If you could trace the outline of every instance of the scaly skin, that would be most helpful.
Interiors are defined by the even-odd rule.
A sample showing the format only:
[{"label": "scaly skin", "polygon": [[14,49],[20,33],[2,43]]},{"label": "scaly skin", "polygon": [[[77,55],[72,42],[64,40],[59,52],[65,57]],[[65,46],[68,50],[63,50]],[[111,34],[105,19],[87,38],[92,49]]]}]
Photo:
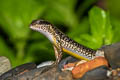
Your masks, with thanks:
[{"label": "scaly skin", "polygon": [[55,54],[57,62],[58,62],[60,61],[62,56],[62,52],[65,52],[79,59],[83,59],[87,61],[93,59],[98,56],[104,56],[104,52],[99,50],[97,50],[97,51],[86,47],[82,45],[71,39],[58,29],[56,27],[50,23],[46,21],[42,20],[35,20],[31,23],[30,28],[39,32],[43,34],[50,40],[53,45],[55,52]]}]

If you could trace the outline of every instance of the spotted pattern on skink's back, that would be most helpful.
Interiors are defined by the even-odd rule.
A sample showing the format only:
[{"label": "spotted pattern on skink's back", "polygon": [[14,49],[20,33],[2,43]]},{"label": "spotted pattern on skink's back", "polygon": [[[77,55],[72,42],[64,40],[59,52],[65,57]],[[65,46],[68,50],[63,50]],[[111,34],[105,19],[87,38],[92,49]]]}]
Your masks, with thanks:
[{"label": "spotted pattern on skink's back", "polygon": [[56,37],[60,37],[58,38],[61,43],[62,47],[64,47],[64,48],[72,50],[73,52],[79,55],[84,55],[82,56],[86,57],[90,59],[93,59],[95,56],[96,51],[92,49],[86,47],[78,43],[67,36],[65,34],[55,27],[52,29],[54,29]]},{"label": "spotted pattern on skink's back", "polygon": [[[30,26],[31,26],[31,28],[43,33],[44,34],[48,37],[52,39],[50,39],[53,44],[55,44],[57,42],[61,44],[62,48],[66,49],[74,54],[77,54],[78,56],[82,56],[88,59],[89,60],[94,59],[96,56],[96,50],[91,49],[84,46],[71,39],[57,28],[52,24],[46,21],[42,20],[36,20],[32,22]],[[53,38],[54,37],[56,41],[52,40]]]}]

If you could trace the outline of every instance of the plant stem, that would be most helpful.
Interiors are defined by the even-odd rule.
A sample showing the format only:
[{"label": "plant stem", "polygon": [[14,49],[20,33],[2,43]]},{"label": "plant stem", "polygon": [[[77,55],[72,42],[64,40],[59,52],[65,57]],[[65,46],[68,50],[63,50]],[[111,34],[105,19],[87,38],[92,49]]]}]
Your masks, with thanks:
[{"label": "plant stem", "polygon": [[[23,62],[24,53],[25,41],[20,42],[22,41],[18,42],[16,45],[17,51],[17,58],[16,56],[17,60],[19,60],[21,62],[22,61]],[[20,63],[19,63],[19,64],[20,64]]]}]

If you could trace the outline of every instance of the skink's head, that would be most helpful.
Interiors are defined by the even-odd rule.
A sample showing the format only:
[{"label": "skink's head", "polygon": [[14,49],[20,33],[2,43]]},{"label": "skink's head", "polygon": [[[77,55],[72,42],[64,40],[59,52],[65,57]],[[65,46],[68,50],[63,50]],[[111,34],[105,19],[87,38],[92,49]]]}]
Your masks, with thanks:
[{"label": "skink's head", "polygon": [[46,21],[42,20],[36,20],[32,21],[32,23],[30,24],[30,28],[34,30],[41,31],[49,32],[49,30],[52,25],[52,24]]},{"label": "skink's head", "polygon": [[36,20],[32,21],[32,23],[30,24],[30,28],[33,30],[35,30],[45,35],[49,40],[53,42],[53,38],[51,37],[53,37],[52,32],[52,30],[51,30],[53,26],[52,24],[46,21],[42,20]]}]

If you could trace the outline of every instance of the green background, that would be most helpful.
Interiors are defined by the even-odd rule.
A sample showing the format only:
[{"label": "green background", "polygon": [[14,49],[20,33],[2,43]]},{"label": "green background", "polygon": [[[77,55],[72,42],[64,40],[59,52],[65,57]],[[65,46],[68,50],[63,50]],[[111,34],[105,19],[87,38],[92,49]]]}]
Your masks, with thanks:
[{"label": "green background", "polygon": [[52,45],[46,37],[39,33],[31,30],[28,25],[32,22],[32,20],[38,19],[42,19],[46,20],[50,22],[56,26],[66,34],[73,39],[78,42],[88,47],[93,49],[97,49],[101,47],[102,45],[106,45],[118,42],[120,41],[120,12],[120,5],[119,7],[120,0],[0,0],[0,56],[4,56],[8,57],[11,61],[13,67],[14,67],[21,64],[29,62],[34,62],[39,64],[40,62],[48,60],[55,60],[54,53]]}]

